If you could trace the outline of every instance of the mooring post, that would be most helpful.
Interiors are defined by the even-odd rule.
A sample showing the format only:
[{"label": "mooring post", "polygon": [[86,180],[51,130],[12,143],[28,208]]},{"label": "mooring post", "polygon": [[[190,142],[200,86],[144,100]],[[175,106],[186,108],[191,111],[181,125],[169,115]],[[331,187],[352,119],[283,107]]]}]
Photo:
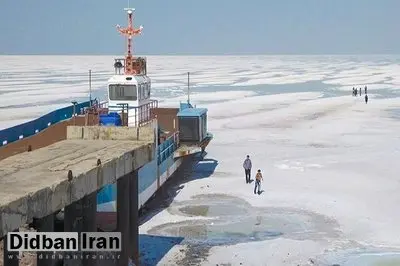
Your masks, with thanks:
[{"label": "mooring post", "polygon": [[[19,253],[17,252],[10,252],[8,251],[7,240],[7,235],[5,235],[5,237],[3,239],[3,259],[4,265],[11,266],[19,266]],[[13,232],[19,232],[19,229],[18,229]]]},{"label": "mooring post", "polygon": [[133,261],[136,266],[140,265],[139,264],[139,221],[138,223],[139,218],[138,211],[139,211],[138,204],[138,170],[134,170],[130,175],[130,211],[129,209],[130,215],[130,239],[131,241],[130,246],[133,252],[132,257],[133,255]]},{"label": "mooring post", "polygon": [[[54,227],[55,215],[51,214],[47,216],[42,218],[38,221],[39,225],[38,226],[38,232],[54,232]],[[45,252],[41,253],[37,253],[37,266],[51,266],[55,265],[55,261],[52,257],[53,253],[51,252]]]},{"label": "mooring post", "polygon": [[[97,191],[86,196],[82,199],[83,203],[82,209],[83,215],[83,231],[86,232],[96,232],[97,230],[96,220],[97,202]],[[96,254],[94,253],[86,253],[82,255],[86,256],[83,260],[83,266],[93,266],[97,265],[97,261],[96,256],[91,256]],[[91,255],[87,258],[86,255]]]},{"label": "mooring post", "polygon": [[121,232],[121,250],[119,259],[117,265],[120,266],[127,266],[128,264],[131,252],[130,241],[129,236],[130,238],[130,198],[131,200],[130,193],[130,175],[125,175],[117,180],[117,232]]}]

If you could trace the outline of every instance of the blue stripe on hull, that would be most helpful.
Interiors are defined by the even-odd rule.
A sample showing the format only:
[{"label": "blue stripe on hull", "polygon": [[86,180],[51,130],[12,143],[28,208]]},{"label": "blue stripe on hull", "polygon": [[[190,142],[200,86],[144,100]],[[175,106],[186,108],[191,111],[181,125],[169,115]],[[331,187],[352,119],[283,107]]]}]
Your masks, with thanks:
[{"label": "blue stripe on hull", "polygon": [[116,190],[117,192],[116,184],[111,184],[103,187],[97,194],[97,205],[103,204],[116,200]]},{"label": "blue stripe on hull", "polygon": [[153,160],[140,169],[138,174],[139,180],[139,184],[138,191],[139,189],[139,194],[143,192],[147,188],[157,180],[157,160]]},{"label": "blue stripe on hull", "polygon": [[[148,197],[156,192],[157,186],[154,187],[154,184],[157,183],[157,160],[154,160],[144,166],[140,169],[138,174],[139,182],[139,198]],[[106,212],[113,211],[109,209],[112,209],[115,211],[116,206],[115,204],[117,192],[116,184],[114,183],[106,186],[99,191],[97,195],[97,208],[98,212]],[[176,162],[173,157],[172,153],[168,158],[159,165],[160,172],[159,177],[164,176],[168,179],[177,169],[174,169],[167,173],[167,170],[173,166]],[[154,188],[150,190],[151,195],[149,195],[149,188],[153,185]]]}]

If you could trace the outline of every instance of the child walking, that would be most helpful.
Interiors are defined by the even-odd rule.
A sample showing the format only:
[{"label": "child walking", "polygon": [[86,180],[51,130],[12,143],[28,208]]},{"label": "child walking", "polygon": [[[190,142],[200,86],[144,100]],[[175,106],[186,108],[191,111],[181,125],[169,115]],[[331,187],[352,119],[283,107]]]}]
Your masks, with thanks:
[{"label": "child walking", "polygon": [[254,191],[254,194],[259,193],[257,194],[261,194],[261,182],[263,179],[262,174],[260,169],[258,169],[256,176]]}]

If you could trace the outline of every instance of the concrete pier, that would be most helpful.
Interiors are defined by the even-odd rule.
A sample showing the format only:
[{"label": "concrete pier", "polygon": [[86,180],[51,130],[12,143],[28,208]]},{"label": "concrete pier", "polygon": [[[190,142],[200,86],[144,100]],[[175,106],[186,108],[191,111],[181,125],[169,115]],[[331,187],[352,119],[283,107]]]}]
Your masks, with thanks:
[{"label": "concrete pier", "polygon": [[[39,231],[54,231],[54,214],[64,207],[64,231],[97,231],[95,218],[96,210],[96,192],[106,184],[117,182],[118,192],[117,208],[118,216],[118,231],[122,232],[122,250],[118,264],[126,266],[130,258],[138,266],[138,182],[137,173],[138,169],[153,159],[155,145],[153,127],[134,128],[120,127],[86,127],[72,126],[67,129],[67,139],[43,148],[19,154],[0,161],[0,237],[40,218]],[[71,261],[72,265],[96,265],[96,260],[83,260],[81,261]],[[38,260],[38,265],[43,266],[53,265],[54,260]],[[11,261],[5,260],[6,265],[19,265]],[[7,250],[5,248],[4,259],[6,259]]]},{"label": "concrete pier", "polygon": [[[51,214],[47,216],[40,219],[38,229],[39,232],[53,232],[54,230],[54,223],[55,215]],[[55,261],[51,259],[52,258],[48,259],[45,257],[52,254],[49,253],[38,253],[37,256],[37,266],[53,266],[55,265]],[[39,257],[43,256],[45,258],[44,259]]]},{"label": "concrete pier", "polygon": [[[18,252],[9,252],[6,247],[7,240],[7,236],[5,236],[3,240],[4,249],[3,252],[3,261],[4,265],[11,266],[18,266],[19,264],[18,256]],[[19,230],[13,230],[16,232]]]}]

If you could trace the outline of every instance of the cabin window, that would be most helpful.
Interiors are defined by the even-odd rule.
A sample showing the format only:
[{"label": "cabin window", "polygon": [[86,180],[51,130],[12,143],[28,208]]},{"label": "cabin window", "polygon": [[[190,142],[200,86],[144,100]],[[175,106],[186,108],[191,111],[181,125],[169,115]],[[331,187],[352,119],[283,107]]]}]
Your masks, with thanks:
[{"label": "cabin window", "polygon": [[143,100],[146,99],[146,83],[144,83],[141,85],[142,91],[142,98]]},{"label": "cabin window", "polygon": [[151,94],[151,83],[150,82],[146,85],[148,86],[147,97],[150,98]]},{"label": "cabin window", "polygon": [[201,130],[202,134],[202,138],[204,138],[206,136],[207,132],[207,114],[203,114],[201,117],[202,122],[202,126],[200,130]]},{"label": "cabin window", "polygon": [[146,82],[144,85],[145,87],[144,98],[148,98],[148,85]]},{"label": "cabin window", "polygon": [[195,142],[200,141],[199,130],[199,118],[197,117],[180,117],[179,122],[179,132],[180,136],[179,137],[181,141],[186,142]]},{"label": "cabin window", "polygon": [[116,85],[109,85],[109,96],[110,100],[119,101],[133,101],[137,100],[137,90],[136,85],[135,85],[134,85],[114,84]]}]

